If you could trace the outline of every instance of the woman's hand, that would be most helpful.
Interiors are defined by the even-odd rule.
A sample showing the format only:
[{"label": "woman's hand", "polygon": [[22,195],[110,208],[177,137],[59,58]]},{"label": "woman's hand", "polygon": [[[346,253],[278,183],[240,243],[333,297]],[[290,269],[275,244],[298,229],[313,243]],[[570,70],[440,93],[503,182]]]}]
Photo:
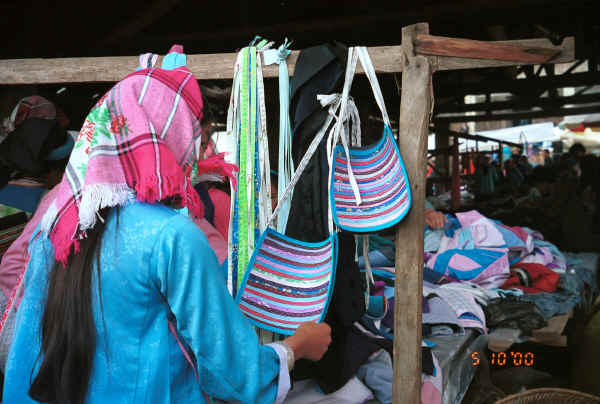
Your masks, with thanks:
[{"label": "woman's hand", "polygon": [[331,329],[329,325],[325,323],[306,322],[300,325],[293,335],[284,340],[294,352],[295,360],[304,359],[308,359],[314,361],[320,360],[326,352],[331,341]]},{"label": "woman's hand", "polygon": [[444,214],[440,212],[436,211],[432,209],[425,209],[425,221],[426,225],[433,229],[439,229],[443,227],[446,222],[446,218]]}]

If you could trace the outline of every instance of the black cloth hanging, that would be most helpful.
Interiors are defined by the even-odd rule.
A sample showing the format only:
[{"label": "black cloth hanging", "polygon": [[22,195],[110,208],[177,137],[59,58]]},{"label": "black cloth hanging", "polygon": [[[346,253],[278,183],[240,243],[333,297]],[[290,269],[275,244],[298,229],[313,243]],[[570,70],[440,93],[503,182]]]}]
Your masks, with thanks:
[{"label": "black cloth hanging", "polygon": [[[292,145],[292,154],[295,165],[298,165],[309,145],[323,125],[328,115],[327,109],[322,108],[316,95],[340,92],[346,64],[347,49],[343,46],[326,44],[302,50],[299,56],[291,82],[291,91],[290,114],[293,132]],[[324,139],[310,161],[295,188],[291,203],[291,207],[286,232],[290,237],[309,242],[321,241],[328,237],[327,207],[328,199],[328,168],[325,143]]]}]

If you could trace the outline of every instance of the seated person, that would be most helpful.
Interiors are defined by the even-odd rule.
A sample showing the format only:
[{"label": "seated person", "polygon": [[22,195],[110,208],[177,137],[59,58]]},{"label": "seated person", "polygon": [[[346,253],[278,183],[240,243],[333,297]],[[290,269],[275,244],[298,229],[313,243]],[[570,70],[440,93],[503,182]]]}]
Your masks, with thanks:
[{"label": "seated person", "polygon": [[435,210],[432,204],[426,199],[425,202],[425,224],[430,228],[435,230],[440,229],[445,225],[447,219],[444,214],[440,212]]}]

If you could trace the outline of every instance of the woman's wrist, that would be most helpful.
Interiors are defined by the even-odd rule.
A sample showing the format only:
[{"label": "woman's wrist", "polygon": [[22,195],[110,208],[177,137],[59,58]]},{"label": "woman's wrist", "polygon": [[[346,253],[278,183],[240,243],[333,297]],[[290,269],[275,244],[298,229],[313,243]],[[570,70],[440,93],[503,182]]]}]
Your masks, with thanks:
[{"label": "woman's wrist", "polygon": [[296,354],[294,348],[288,343],[286,338],[286,340],[280,341],[276,341],[275,344],[277,344],[283,348],[286,353],[288,371],[291,371],[293,369],[296,358]]},{"label": "woman's wrist", "polygon": [[294,354],[295,361],[303,358],[303,353],[301,348],[302,344],[297,335],[293,335],[280,342],[285,342],[290,348]]}]

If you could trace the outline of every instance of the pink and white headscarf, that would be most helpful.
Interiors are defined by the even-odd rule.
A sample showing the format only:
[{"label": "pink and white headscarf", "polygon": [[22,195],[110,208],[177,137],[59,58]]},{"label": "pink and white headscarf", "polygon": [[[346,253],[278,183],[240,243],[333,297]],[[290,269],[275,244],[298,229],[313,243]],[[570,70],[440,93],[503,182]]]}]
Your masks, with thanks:
[{"label": "pink and white headscarf", "polygon": [[87,117],[79,134],[56,197],[42,220],[41,230],[49,236],[55,250],[56,259],[66,265],[71,254],[78,252],[79,240],[85,237],[86,231],[95,226],[100,209],[122,205],[133,199],[144,202],[153,203],[172,197],[180,197],[183,207],[187,207],[191,216],[198,218],[203,216],[203,204],[191,185],[189,176],[201,153],[201,123],[203,104],[200,89],[196,80],[186,67],[180,67],[173,70],[154,68],[139,70],[124,78],[99,100]]}]

